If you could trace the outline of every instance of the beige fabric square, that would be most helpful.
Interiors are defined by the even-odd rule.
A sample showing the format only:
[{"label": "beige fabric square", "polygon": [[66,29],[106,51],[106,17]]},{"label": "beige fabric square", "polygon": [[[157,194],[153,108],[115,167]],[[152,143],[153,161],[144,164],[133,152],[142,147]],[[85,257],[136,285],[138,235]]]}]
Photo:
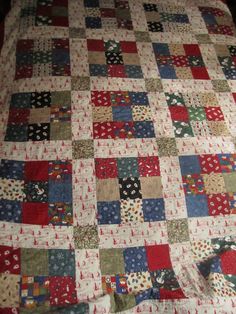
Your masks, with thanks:
[{"label": "beige fabric square", "polygon": [[111,121],[113,120],[112,115],[112,107],[105,106],[101,107],[103,106],[99,107],[93,107],[93,122],[104,122]]},{"label": "beige fabric square", "polygon": [[130,199],[126,200],[121,200],[121,217],[122,223],[131,223],[144,222],[144,218],[142,208],[142,200],[140,199]]},{"label": "beige fabric square", "polygon": [[186,67],[175,67],[175,71],[178,78],[179,79],[191,79],[193,78],[192,73],[190,68]]},{"label": "beige fabric square", "polygon": [[179,44],[171,44],[167,45],[169,46],[170,55],[186,55],[183,45]]},{"label": "beige fabric square", "polygon": [[149,11],[151,12],[145,12],[146,18],[148,22],[160,22],[160,15],[159,13],[154,11]]},{"label": "beige fabric square", "polygon": [[50,123],[50,113],[51,109],[48,107],[44,108],[40,108],[32,109],[30,110],[29,121],[30,124],[37,123]]},{"label": "beige fabric square", "polygon": [[88,54],[88,60],[89,64],[106,64],[106,60],[104,52],[99,52],[89,51]]},{"label": "beige fabric square", "polygon": [[97,201],[111,201],[120,200],[119,187],[118,179],[116,178],[112,179],[107,179],[97,180],[96,185],[97,197]]},{"label": "beige fabric square", "polygon": [[218,102],[215,94],[211,92],[207,92],[205,93],[201,93],[200,96],[201,101],[203,106],[207,107],[211,107],[211,106],[215,107],[220,105],[219,104]]},{"label": "beige fabric square", "polygon": [[147,272],[143,272],[129,273],[127,276],[127,284],[129,293],[135,293],[146,290],[152,288],[152,283],[151,279],[150,272],[146,271]]},{"label": "beige fabric square", "polygon": [[140,62],[139,57],[137,53],[123,53],[122,56],[123,56],[123,60],[125,65],[140,65]]},{"label": "beige fabric square", "polygon": [[86,15],[90,17],[99,17],[101,16],[100,9],[95,7],[94,8],[90,8],[86,7]]},{"label": "beige fabric square", "polygon": [[225,193],[226,191],[224,179],[222,174],[218,173],[212,173],[210,174],[202,174],[203,179],[205,188],[207,194],[212,194]]},{"label": "beige fabric square", "polygon": [[216,136],[226,136],[230,135],[226,124],[225,121],[207,121],[208,125],[211,131],[211,135]]},{"label": "beige fabric square", "polygon": [[69,122],[60,122],[58,123],[51,123],[50,126],[50,139],[53,140],[70,140],[71,138],[71,123]]},{"label": "beige fabric square", "polygon": [[157,176],[152,176],[154,177],[140,177],[141,187],[141,192],[143,199],[154,198],[161,198],[162,196],[162,188],[161,177]]},{"label": "beige fabric square", "polygon": [[149,106],[134,106],[133,105],[132,110],[133,121],[151,121],[152,119],[152,114],[151,110]]},{"label": "beige fabric square", "polygon": [[230,53],[228,47],[227,49],[227,45],[217,45],[217,44],[213,47],[215,47],[216,53],[218,56],[222,56],[222,57],[226,56],[230,56]]},{"label": "beige fabric square", "polygon": [[0,306],[9,307],[17,307],[18,309],[19,303],[19,287],[20,277],[19,275],[7,274],[0,274]]}]

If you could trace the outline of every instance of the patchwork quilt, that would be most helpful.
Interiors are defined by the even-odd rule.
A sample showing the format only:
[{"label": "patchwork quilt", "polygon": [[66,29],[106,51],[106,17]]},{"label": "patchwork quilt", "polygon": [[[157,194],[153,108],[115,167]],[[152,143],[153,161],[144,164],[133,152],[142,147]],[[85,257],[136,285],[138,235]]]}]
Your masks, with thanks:
[{"label": "patchwork quilt", "polygon": [[0,101],[1,107],[0,152],[0,314],[55,313],[63,314],[154,313],[180,314],[205,313],[235,313],[236,303],[236,106],[236,38],[231,16],[225,4],[219,0],[23,0],[14,2],[5,23],[5,39],[0,58]]}]

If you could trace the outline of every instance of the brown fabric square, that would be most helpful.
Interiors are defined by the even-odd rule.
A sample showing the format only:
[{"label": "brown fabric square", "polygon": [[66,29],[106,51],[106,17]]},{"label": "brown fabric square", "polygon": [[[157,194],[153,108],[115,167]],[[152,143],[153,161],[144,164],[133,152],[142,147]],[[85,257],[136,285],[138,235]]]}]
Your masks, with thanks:
[{"label": "brown fabric square", "polygon": [[99,52],[89,51],[88,54],[88,60],[89,64],[106,64],[106,60],[104,52]]},{"label": "brown fabric square", "polygon": [[139,57],[137,53],[123,53],[122,56],[123,56],[123,60],[125,65],[140,65],[140,62]]},{"label": "brown fabric square", "polygon": [[50,113],[51,109],[48,107],[44,107],[46,108],[42,108],[32,109],[30,111],[29,122],[30,124],[39,123],[50,123]]},{"label": "brown fabric square", "polygon": [[94,145],[93,140],[87,139],[89,140],[83,140],[73,141],[72,146],[72,153],[73,159],[88,158],[93,158],[94,156]]},{"label": "brown fabric square", "polygon": [[189,241],[189,235],[188,222],[186,218],[182,219],[171,220],[167,221],[167,229],[169,241],[171,244],[176,243],[184,242]]},{"label": "brown fabric square", "polygon": [[81,90],[83,91],[90,90],[90,78],[88,77],[72,77],[71,80],[72,90]]},{"label": "brown fabric square", "polygon": [[151,177],[140,177],[141,187],[141,192],[143,199],[160,198],[162,197],[162,187],[161,178],[158,176],[155,176]]},{"label": "brown fabric square", "polygon": [[69,122],[59,122],[57,123],[51,123],[50,126],[50,139],[53,140],[70,140],[71,138],[71,123]]},{"label": "brown fabric square", "polygon": [[105,107],[93,107],[93,122],[107,122],[112,121],[112,109],[111,107],[107,107],[103,106]]},{"label": "brown fabric square", "polygon": [[118,179],[116,178],[112,179],[107,179],[97,180],[96,185],[97,197],[97,201],[111,201],[120,200],[119,187]]}]

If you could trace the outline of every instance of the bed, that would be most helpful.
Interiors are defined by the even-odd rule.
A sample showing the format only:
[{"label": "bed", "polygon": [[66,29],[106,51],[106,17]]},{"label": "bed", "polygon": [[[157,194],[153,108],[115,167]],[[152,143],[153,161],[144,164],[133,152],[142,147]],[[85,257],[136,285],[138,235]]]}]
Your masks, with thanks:
[{"label": "bed", "polygon": [[0,103],[1,107],[0,148],[0,314],[49,313],[69,314],[142,313],[236,313],[236,247],[235,243],[236,183],[236,48],[235,30],[229,10],[222,1],[210,0],[23,0],[13,2],[5,21],[4,41],[0,57]]}]

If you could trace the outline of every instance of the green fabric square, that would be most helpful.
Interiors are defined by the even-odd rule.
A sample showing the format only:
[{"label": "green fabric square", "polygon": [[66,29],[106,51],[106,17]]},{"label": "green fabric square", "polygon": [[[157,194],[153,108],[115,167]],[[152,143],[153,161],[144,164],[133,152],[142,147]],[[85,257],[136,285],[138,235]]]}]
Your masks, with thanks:
[{"label": "green fabric square", "polygon": [[222,174],[224,179],[226,190],[227,192],[231,192],[236,193],[236,172],[232,172],[234,173],[224,173]]},{"label": "green fabric square", "polygon": [[182,121],[173,121],[173,123],[175,135],[177,138],[188,137],[192,137],[194,136],[193,133],[190,123]]},{"label": "green fabric square", "polygon": [[175,138],[158,138],[157,141],[158,149],[158,153],[159,157],[168,156],[177,156],[178,154],[178,150],[176,145],[176,141]]},{"label": "green fabric square", "polygon": [[42,275],[47,275],[49,274],[48,265],[48,250],[28,248],[22,248],[21,251],[21,274],[31,276],[31,275],[35,276]]},{"label": "green fabric square", "polygon": [[116,294],[116,293],[111,295],[111,313],[115,313],[131,309],[136,306],[136,300],[134,295],[132,294]]},{"label": "green fabric square", "polygon": [[213,89],[217,92],[230,92],[231,90],[229,86],[227,81],[225,80],[212,80],[211,83],[212,81]]},{"label": "green fabric square", "polygon": [[98,248],[99,242],[99,240],[97,226],[91,226],[87,225],[89,226],[84,226],[74,227],[74,238],[75,248],[78,249],[93,249]]},{"label": "green fabric square", "polygon": [[55,122],[50,124],[50,140],[71,140],[71,122]]},{"label": "green fabric square", "polygon": [[64,6],[52,6],[52,16],[62,16],[67,17],[68,15],[68,9]]},{"label": "green fabric square", "polygon": [[137,160],[136,158],[118,158],[117,161],[118,173],[118,177],[120,178],[135,177],[139,177],[138,165]]},{"label": "green fabric square", "polygon": [[52,276],[70,276],[74,277],[75,275],[75,254],[74,250],[64,249],[53,249],[49,250],[49,275]]},{"label": "green fabric square", "polygon": [[124,274],[125,272],[124,262],[123,249],[115,249],[111,248],[113,249],[103,249],[99,250],[100,258],[100,263],[101,271],[102,275],[107,275]]},{"label": "green fabric square", "polygon": [[121,51],[119,42],[114,40],[107,40],[109,41],[105,41],[105,50],[110,52],[114,52],[117,53]]},{"label": "green fabric square", "polygon": [[163,90],[163,88],[162,83],[160,79],[150,78],[146,79],[145,80],[145,84],[147,92],[162,92]]},{"label": "green fabric square", "polygon": [[86,33],[84,28],[80,28],[73,27],[69,28],[69,37],[72,38],[86,38]]},{"label": "green fabric square", "polygon": [[195,36],[199,44],[208,44],[212,43],[211,39],[209,34],[196,34]]},{"label": "green fabric square", "polygon": [[70,107],[71,105],[71,95],[70,91],[62,91],[58,92],[52,92],[51,95],[51,106],[54,107],[66,106]]},{"label": "green fabric square", "polygon": [[94,145],[93,140],[92,140],[88,139],[90,140],[85,140],[73,141],[72,146],[72,153],[73,159],[88,158],[93,158],[94,156]]},{"label": "green fabric square", "polygon": [[179,243],[189,241],[189,234],[188,221],[185,217],[184,219],[168,220],[167,223],[167,229],[169,242],[172,244],[175,243]]},{"label": "green fabric square", "polygon": [[168,106],[185,105],[184,99],[182,94],[177,92],[175,93],[165,93],[166,99]]},{"label": "green fabric square", "polygon": [[188,109],[189,117],[190,121],[201,121],[206,120],[206,116],[204,108],[200,107],[189,107]]},{"label": "green fabric square", "polygon": [[127,20],[131,20],[130,10],[129,9],[117,8],[116,11],[116,18],[118,19]]},{"label": "green fabric square", "polygon": [[137,42],[151,42],[151,40],[148,32],[140,31],[135,31],[134,34],[135,32],[135,37]]}]

